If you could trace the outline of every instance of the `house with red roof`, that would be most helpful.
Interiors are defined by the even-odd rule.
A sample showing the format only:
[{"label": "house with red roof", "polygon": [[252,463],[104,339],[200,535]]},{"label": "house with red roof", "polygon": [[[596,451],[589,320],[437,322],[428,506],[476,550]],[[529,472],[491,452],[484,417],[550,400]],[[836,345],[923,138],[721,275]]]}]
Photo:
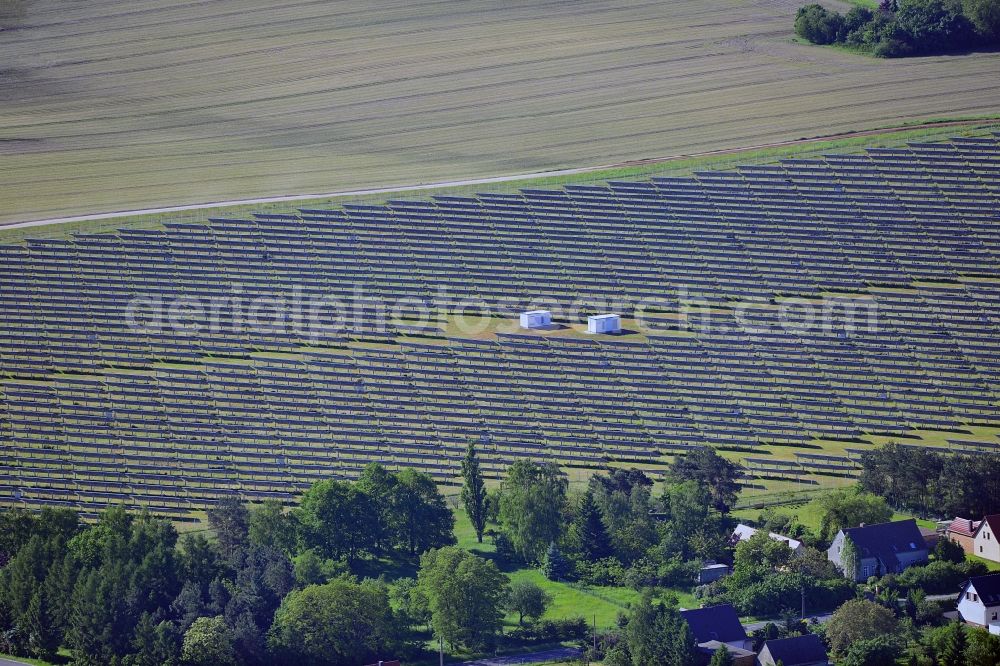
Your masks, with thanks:
[{"label": "house with red roof", "polygon": [[966,518],[959,517],[955,517],[945,530],[945,537],[950,540],[962,546],[963,550],[968,554],[974,554],[974,539],[975,533],[979,527],[981,522]]}]

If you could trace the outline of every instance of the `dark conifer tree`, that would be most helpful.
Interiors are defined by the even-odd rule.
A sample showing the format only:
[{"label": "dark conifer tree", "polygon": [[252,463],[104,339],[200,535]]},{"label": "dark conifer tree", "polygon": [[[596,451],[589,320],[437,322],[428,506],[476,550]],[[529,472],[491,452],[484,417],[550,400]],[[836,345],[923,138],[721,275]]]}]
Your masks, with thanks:
[{"label": "dark conifer tree", "polygon": [[613,552],[612,544],[592,491],[588,490],[583,497],[571,527],[571,532],[581,556],[588,561],[594,561],[611,556]]}]

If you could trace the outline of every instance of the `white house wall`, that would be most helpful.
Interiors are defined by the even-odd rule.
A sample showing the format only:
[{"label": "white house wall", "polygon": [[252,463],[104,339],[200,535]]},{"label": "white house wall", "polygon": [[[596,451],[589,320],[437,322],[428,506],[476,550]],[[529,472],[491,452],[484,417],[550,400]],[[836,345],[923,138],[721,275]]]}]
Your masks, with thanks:
[{"label": "white house wall", "polygon": [[985,559],[1000,563],[1000,543],[997,539],[997,534],[995,534],[989,524],[984,523],[979,530],[976,536],[974,544],[975,549],[974,554]]},{"label": "white house wall", "polygon": [[[958,612],[964,621],[981,626],[985,626],[1000,621],[1000,605],[989,606],[985,606],[974,587],[975,586],[969,585],[961,597],[957,606]],[[970,599],[968,595],[975,595],[976,600]]]}]

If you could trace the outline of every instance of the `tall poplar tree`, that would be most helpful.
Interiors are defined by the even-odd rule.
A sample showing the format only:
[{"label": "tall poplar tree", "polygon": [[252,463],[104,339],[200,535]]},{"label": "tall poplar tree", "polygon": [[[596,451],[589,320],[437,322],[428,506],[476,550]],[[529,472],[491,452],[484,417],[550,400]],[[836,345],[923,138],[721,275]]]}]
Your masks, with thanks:
[{"label": "tall poplar tree", "polygon": [[474,444],[470,440],[462,465],[463,485],[461,493],[461,497],[467,514],[475,531],[478,543],[482,543],[487,519],[486,492],[485,486]]}]

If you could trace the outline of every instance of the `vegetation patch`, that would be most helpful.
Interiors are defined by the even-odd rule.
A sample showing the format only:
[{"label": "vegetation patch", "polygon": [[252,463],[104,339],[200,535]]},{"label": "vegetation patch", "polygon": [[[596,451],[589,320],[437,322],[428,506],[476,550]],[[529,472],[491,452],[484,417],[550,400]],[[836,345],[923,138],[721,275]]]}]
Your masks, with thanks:
[{"label": "vegetation patch", "polygon": [[795,31],[801,37],[814,44],[835,44],[880,57],[897,57],[929,55],[992,48],[1000,44],[1000,2],[992,0],[883,0],[875,8],[860,3],[843,15],[817,4],[806,5],[798,10],[795,21]]}]

